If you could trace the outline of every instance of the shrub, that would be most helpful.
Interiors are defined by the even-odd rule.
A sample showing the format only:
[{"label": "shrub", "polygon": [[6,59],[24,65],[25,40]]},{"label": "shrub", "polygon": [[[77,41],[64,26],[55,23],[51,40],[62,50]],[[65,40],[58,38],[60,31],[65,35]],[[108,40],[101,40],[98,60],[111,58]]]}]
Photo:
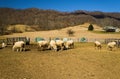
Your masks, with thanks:
[{"label": "shrub", "polygon": [[73,36],[75,32],[71,29],[69,29],[68,28],[67,33],[69,36]]}]

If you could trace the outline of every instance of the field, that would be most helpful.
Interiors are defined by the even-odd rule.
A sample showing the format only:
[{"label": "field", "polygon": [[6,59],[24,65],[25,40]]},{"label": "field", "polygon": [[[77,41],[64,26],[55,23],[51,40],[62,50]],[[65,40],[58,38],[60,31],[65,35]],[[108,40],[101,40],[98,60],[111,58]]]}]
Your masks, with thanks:
[{"label": "field", "polygon": [[[51,50],[42,51],[38,51],[34,45],[28,46],[26,46],[27,50],[28,51],[22,52],[13,52],[11,49],[13,48],[10,46],[6,47],[8,48],[0,49],[0,79],[119,79],[120,75],[120,48],[115,49],[112,51],[108,51],[105,44],[103,44],[103,46],[102,50],[96,50],[94,47],[93,43],[82,43],[78,42],[80,43],[75,43],[75,47],[76,48],[72,49],[61,51],[56,52]],[[87,31],[87,27],[90,24],[86,23],[85,24],[67,28],[62,29],[58,30],[42,31],[32,32],[16,33],[9,35],[0,36],[0,38],[11,37],[26,36],[31,38],[31,41],[35,42],[34,41],[35,37],[40,37],[47,38],[52,37],[50,38],[58,37],[62,38],[65,37],[69,37],[67,33],[66,33],[68,29],[71,29],[76,32],[75,33],[74,36],[70,37],[71,38],[79,38],[83,37],[90,38],[96,38],[100,39],[109,38],[120,38],[120,33],[103,33],[101,30],[103,29],[96,25],[94,25],[95,30],[93,32]]]},{"label": "field", "polygon": [[[13,48],[10,46],[6,48],[2,49],[0,49],[0,78],[3,79],[119,79],[120,77],[120,48],[114,49],[113,51],[109,51],[106,49],[106,45],[104,43],[102,50],[96,50],[93,45],[93,43],[75,43],[75,47],[76,48],[67,50],[55,52],[51,50],[42,51],[38,51],[36,48],[36,46],[30,46],[30,49],[32,50],[27,50],[26,52],[14,52],[10,49]],[[28,49],[28,47],[26,48]]]},{"label": "field", "polygon": [[[73,26],[65,28],[57,30],[43,31],[30,32],[16,33],[9,35],[1,36],[4,37],[16,37],[20,36],[18,37],[23,36],[21,37],[25,36],[26,38],[26,36],[31,38],[31,41],[35,39],[36,37],[51,38],[49,37],[53,38],[57,37],[61,38],[68,37],[69,38],[68,34],[67,33],[66,34],[67,30],[71,29],[75,32],[74,35],[75,36],[69,37],[75,39],[84,37],[87,38],[96,38],[100,39],[109,38],[120,38],[120,34],[119,36],[120,33],[106,33],[102,32],[101,33],[102,29],[100,26],[93,24],[94,28],[94,32],[92,32],[88,31],[88,29],[89,23],[85,23],[85,24],[75,26],[71,27]],[[19,25],[19,27],[22,27],[20,25]],[[18,28],[20,29],[22,28],[20,28]]]}]

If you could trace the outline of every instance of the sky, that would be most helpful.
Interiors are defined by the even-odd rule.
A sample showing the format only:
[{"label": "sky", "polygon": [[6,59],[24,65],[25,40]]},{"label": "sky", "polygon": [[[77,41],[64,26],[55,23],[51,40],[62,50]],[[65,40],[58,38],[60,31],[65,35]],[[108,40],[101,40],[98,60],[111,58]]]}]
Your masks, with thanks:
[{"label": "sky", "polygon": [[49,9],[65,12],[72,12],[78,10],[94,11],[110,12],[120,12],[120,0],[0,0],[0,8],[11,8],[20,9],[35,8],[43,9],[47,10],[45,9]]}]

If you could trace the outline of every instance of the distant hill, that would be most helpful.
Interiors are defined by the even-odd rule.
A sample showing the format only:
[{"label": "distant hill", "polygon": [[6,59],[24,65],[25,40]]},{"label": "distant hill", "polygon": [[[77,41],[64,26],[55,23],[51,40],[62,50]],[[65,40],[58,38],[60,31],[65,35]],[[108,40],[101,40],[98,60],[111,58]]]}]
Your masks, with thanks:
[{"label": "distant hill", "polygon": [[5,29],[9,26],[7,25],[15,25],[17,24],[28,25],[35,29],[36,30],[49,30],[65,28],[66,27],[79,25],[88,22],[86,23],[96,24],[100,26],[101,27],[107,26],[111,26],[120,27],[120,13],[111,13],[96,11],[91,12],[89,11],[78,10],[73,12],[61,12],[53,10],[46,10],[34,8],[22,9],[3,8],[0,8],[0,31],[1,29]]},{"label": "distant hill", "polygon": [[[37,37],[41,37],[47,39],[47,40],[51,38],[51,39],[58,38],[71,38],[78,41],[78,38],[82,38],[84,37],[88,39],[89,41],[91,38],[92,42],[94,38],[94,40],[101,39],[103,40],[104,39],[110,38],[108,39],[113,38],[120,38],[120,33],[107,33],[99,32],[103,29],[101,27],[95,24],[93,24],[94,28],[94,32],[88,31],[88,27],[89,23],[85,23],[83,24],[72,27],[74,26],[71,27],[68,27],[57,30],[52,30],[42,31],[28,32],[20,33],[16,33],[8,35],[1,36],[4,37],[19,37],[17,36],[22,37],[27,37],[25,36],[30,37],[31,41],[34,42],[35,42],[35,38]],[[73,29],[71,30],[75,32],[74,33],[72,36],[69,36],[67,32],[69,29]]]}]

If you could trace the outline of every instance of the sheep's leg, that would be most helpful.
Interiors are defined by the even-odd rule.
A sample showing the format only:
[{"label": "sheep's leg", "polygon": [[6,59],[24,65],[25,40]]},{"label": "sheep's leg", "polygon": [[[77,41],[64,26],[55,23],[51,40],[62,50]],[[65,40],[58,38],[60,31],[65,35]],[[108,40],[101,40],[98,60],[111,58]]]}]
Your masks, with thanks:
[{"label": "sheep's leg", "polygon": [[12,51],[15,51],[15,48],[12,48]]},{"label": "sheep's leg", "polygon": [[100,51],[102,48],[102,46],[100,46]]},{"label": "sheep's leg", "polygon": [[54,47],[53,47],[56,53],[57,51],[58,50],[56,46]]},{"label": "sheep's leg", "polygon": [[109,46],[109,50],[112,51],[113,49],[114,48]]},{"label": "sheep's leg", "polygon": [[96,50],[97,47],[96,44],[94,44]]},{"label": "sheep's leg", "polygon": [[72,45],[72,48],[74,48],[74,42]]},{"label": "sheep's leg", "polygon": [[20,48],[20,52],[22,52],[22,48]]},{"label": "sheep's leg", "polygon": [[23,51],[25,51],[25,48],[22,48]]},{"label": "sheep's leg", "polygon": [[110,50],[111,51],[114,49],[111,47]]},{"label": "sheep's leg", "polygon": [[115,44],[114,49],[117,50],[117,46]]},{"label": "sheep's leg", "polygon": [[52,49],[50,45],[49,44],[47,49],[49,50]]},{"label": "sheep's leg", "polygon": [[69,47],[70,46],[66,45],[66,49],[69,49]]},{"label": "sheep's leg", "polygon": [[100,46],[99,44],[98,49],[101,50],[101,45]]},{"label": "sheep's leg", "polygon": [[14,45],[12,49],[14,52],[16,48]]},{"label": "sheep's leg", "polygon": [[65,46],[61,45],[59,46],[61,51],[65,48],[63,47]]},{"label": "sheep's leg", "polygon": [[19,51],[18,47],[16,51],[19,52]]}]

